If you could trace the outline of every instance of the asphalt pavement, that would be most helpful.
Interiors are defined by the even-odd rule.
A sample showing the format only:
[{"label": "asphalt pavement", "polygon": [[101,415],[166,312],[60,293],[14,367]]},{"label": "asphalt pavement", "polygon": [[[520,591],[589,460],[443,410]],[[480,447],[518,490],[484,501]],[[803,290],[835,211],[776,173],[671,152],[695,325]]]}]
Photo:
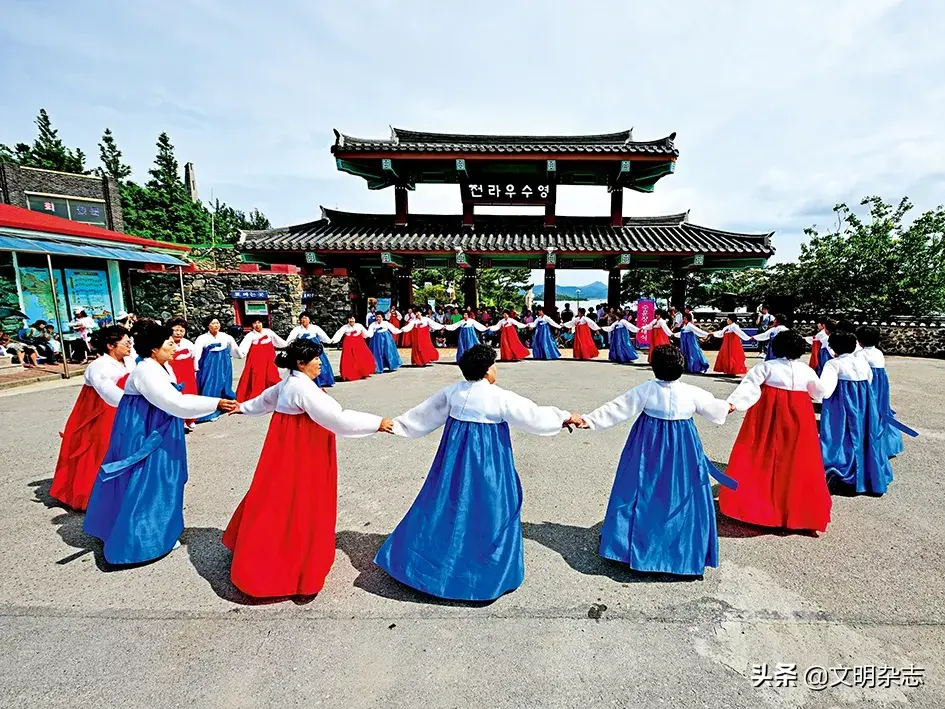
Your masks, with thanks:
[{"label": "asphalt pavement", "polygon": [[[104,564],[100,545],[81,531],[82,515],[59,508],[47,497],[61,431],[78,391],[67,383],[0,393],[0,707],[17,707],[714,707],[807,707],[890,706],[945,707],[945,508],[941,449],[945,434],[945,361],[889,358],[894,409],[921,434],[893,464],[896,479],[886,497],[835,497],[832,523],[824,535],[773,533],[719,517],[721,565],[694,581],[636,574],[596,555],[598,531],[629,424],[603,432],[574,431],[546,439],[512,431],[515,460],[523,482],[526,579],[521,588],[488,605],[441,602],[400,585],[372,565],[372,557],[418,493],[439,441],[439,432],[415,441],[381,435],[339,442],[339,510],[336,560],[324,590],[311,602],[257,603],[239,593],[228,581],[229,553],[220,543],[221,533],[249,484],[269,421],[236,416],[200,426],[187,440],[190,468],[182,547],[153,564],[118,571]],[[650,377],[647,367],[565,361],[500,364],[500,384],[545,404],[586,412]],[[459,378],[458,368],[446,363],[340,384],[329,392],[346,407],[394,416]],[[736,412],[724,426],[697,421],[707,454],[724,467],[743,416]],[[686,376],[722,398],[736,386],[731,378]]]}]

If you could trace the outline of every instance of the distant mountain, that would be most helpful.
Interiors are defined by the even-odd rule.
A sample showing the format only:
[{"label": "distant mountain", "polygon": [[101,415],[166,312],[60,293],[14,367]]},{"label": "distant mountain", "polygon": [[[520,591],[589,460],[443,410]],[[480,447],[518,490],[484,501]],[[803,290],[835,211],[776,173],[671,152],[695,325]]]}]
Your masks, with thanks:
[{"label": "distant mountain", "polygon": [[[577,300],[576,290],[580,290],[580,297],[582,301],[606,301],[607,297],[607,285],[599,281],[582,286],[556,286],[555,292],[556,300]],[[533,292],[536,299],[543,299],[544,291],[544,285],[535,285]]]}]

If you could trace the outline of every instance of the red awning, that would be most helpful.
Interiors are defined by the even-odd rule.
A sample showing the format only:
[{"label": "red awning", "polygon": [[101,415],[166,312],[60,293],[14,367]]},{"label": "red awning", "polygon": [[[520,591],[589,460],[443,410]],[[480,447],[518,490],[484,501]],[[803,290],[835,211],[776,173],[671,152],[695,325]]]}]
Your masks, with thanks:
[{"label": "red awning", "polygon": [[14,228],[82,238],[89,238],[105,242],[131,244],[158,249],[167,249],[185,252],[190,252],[190,246],[141,238],[95,226],[6,204],[0,204],[0,227]]}]

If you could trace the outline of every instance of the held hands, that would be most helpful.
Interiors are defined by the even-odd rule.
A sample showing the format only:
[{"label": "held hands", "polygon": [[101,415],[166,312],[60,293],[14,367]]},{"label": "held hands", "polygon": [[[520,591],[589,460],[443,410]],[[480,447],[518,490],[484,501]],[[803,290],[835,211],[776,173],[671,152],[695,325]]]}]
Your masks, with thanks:
[{"label": "held hands", "polygon": [[729,404],[728,413],[730,414],[734,412],[736,408],[734,404],[730,403]]},{"label": "held hands", "polygon": [[587,429],[590,427],[581,415],[575,412],[570,412],[570,418],[562,423],[562,428],[566,428],[570,431],[573,425],[574,426],[581,429]]},{"label": "held hands", "polygon": [[218,404],[217,409],[223,412],[232,413],[238,412],[239,404],[237,401],[228,399],[220,399]]},{"label": "held hands", "polygon": [[384,417],[382,419],[377,432],[382,432],[390,434],[393,434],[393,429],[394,421],[390,418]]}]

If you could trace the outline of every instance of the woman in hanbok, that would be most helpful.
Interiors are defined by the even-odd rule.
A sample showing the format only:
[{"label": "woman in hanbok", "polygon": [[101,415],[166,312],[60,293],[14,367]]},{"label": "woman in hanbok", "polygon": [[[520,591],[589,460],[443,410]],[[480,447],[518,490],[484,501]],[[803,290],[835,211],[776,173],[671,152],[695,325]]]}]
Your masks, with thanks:
[{"label": "woman in hanbok", "polygon": [[[401,325],[402,321],[401,315],[396,307],[392,307],[388,314],[388,320],[392,326],[399,329]],[[395,345],[399,337],[395,339]]]},{"label": "woman in hanbok", "polygon": [[369,340],[369,348],[373,355],[376,367],[374,373],[381,374],[386,370],[392,372],[398,370],[402,363],[394,338],[402,331],[392,323],[394,321],[385,321],[383,313],[379,312],[375,314],[375,321],[371,323],[366,335]]},{"label": "woman in hanbok", "polygon": [[408,348],[412,349],[414,345],[415,334],[412,329],[408,329],[407,326],[418,317],[412,307],[408,307],[400,327],[402,333],[399,338],[399,346],[402,348]]},{"label": "woman in hanbok", "polygon": [[522,344],[516,329],[524,329],[528,327],[513,317],[507,309],[503,314],[503,318],[488,329],[493,332],[500,332],[500,354],[499,361],[508,362],[520,361],[530,355],[530,351]]},{"label": "woman in hanbok", "polygon": [[815,336],[806,339],[807,343],[811,345],[811,353],[809,362],[809,366],[820,376],[826,363],[832,356],[829,347],[829,335],[832,334],[834,323],[826,317],[822,317],[817,320],[817,327],[818,331]]},{"label": "woman in hanbok", "polygon": [[664,311],[658,309],[653,320],[639,328],[640,331],[648,331],[651,333],[648,351],[648,362],[652,363],[653,353],[656,347],[671,344],[673,333],[666,321]]},{"label": "woman in hanbok", "polygon": [[739,482],[737,490],[722,489],[719,494],[720,509],[723,514],[746,523],[768,527],[801,530],[825,531],[830,520],[832,501],[827,485],[812,400],[820,400],[823,392],[819,378],[810,367],[799,361],[806,349],[803,339],[792,331],[783,331],[772,343],[774,359],[755,365],[727,400],[739,410],[747,412],[730,456],[726,473]]},{"label": "woman in hanbok", "polygon": [[[196,348],[193,342],[186,338],[188,324],[186,320],[180,317],[176,317],[167,322],[172,331],[172,336],[175,346],[175,352],[169,364],[174,372],[176,382],[182,385],[182,393],[194,395],[198,394],[198,389],[196,376],[195,359]],[[185,432],[193,432],[196,423],[192,418],[184,421]]]},{"label": "woman in hanbok", "polygon": [[336,435],[347,437],[367,436],[379,431],[391,432],[393,421],[370,414],[344,409],[315,383],[319,373],[322,345],[315,339],[299,338],[277,355],[278,365],[291,371],[288,377],[256,398],[240,404],[238,412],[252,416],[273,414],[250,488],[233,515],[223,536],[223,544],[232,551],[231,582],[248,596],[264,598],[313,595],[321,590],[334,560],[337,505],[337,474]]},{"label": "woman in hanbok", "polygon": [[583,417],[582,428],[602,430],[637,417],[621,455],[604,522],[600,534],[600,556],[627,564],[634,570],[700,577],[707,566],[718,566],[718,535],[710,476],[733,488],[737,485],[732,479],[718,471],[705,454],[693,418],[696,412],[716,424],[723,424],[732,407],[703,389],[677,381],[685,370],[685,360],[680,350],[671,344],[654,347],[651,365],[656,378],[640,385]]},{"label": "woman in hanbok", "polygon": [[79,340],[72,344],[77,356],[81,351],[82,357],[80,364],[84,364],[92,350],[93,344],[91,338],[93,331],[97,328],[97,324],[94,319],[90,317],[86,311],[79,307],[73,308],[74,320],[68,324],[79,335]]},{"label": "woman in hanbok", "polygon": [[540,360],[556,360],[561,356],[554,336],[551,331],[552,327],[559,330],[563,327],[543,311],[539,306],[535,320],[528,326],[534,330],[532,341],[532,358]]},{"label": "woman in hanbok", "polygon": [[722,338],[722,342],[713,371],[734,376],[746,374],[747,370],[745,353],[742,342],[751,339],[738,324],[737,316],[733,313],[727,316],[727,323],[723,328],[714,331],[712,335],[717,338]]},{"label": "woman in hanbok", "polygon": [[104,541],[104,558],[111,564],[129,564],[146,562],[160,557],[179,546],[178,538],[183,531],[183,494],[188,475],[183,419],[202,417],[215,410],[223,412],[235,410],[237,403],[233,400],[182,394],[167,365],[175,352],[170,327],[147,319],[138,320],[132,332],[136,348],[142,360],[128,378],[116,414],[108,449],[92,490],[83,528],[86,533]]},{"label": "woman in hanbok", "polygon": [[411,343],[411,365],[417,367],[422,367],[439,360],[439,353],[432,343],[430,331],[444,329],[443,325],[426,316],[416,314],[400,331],[408,336]]},{"label": "woman in hanbok", "polygon": [[574,360],[591,360],[598,358],[599,352],[593,340],[592,332],[601,330],[596,322],[586,316],[585,308],[578,308],[578,316],[567,322],[562,323],[562,327],[574,330],[573,348],[572,352]]},{"label": "woman in hanbok", "polygon": [[237,389],[237,401],[246,401],[259,395],[268,388],[278,383],[281,379],[275,363],[276,348],[285,348],[288,343],[270,329],[264,327],[262,319],[256,318],[251,321],[252,330],[244,337],[239,346],[239,351],[246,360]]},{"label": "woman in hanbok", "polygon": [[[286,342],[290,344],[296,339],[311,339],[322,344],[329,344],[331,340],[323,329],[311,322],[311,317],[308,311],[303,311],[299,317],[299,324],[290,333]],[[315,384],[323,388],[332,387],[335,383],[334,371],[323,347],[320,358],[321,369]]]},{"label": "woman in hanbok", "polygon": [[132,351],[128,330],[119,326],[109,326],[93,334],[95,349],[103,354],[88,366],[84,373],[84,383],[61,436],[62,440],[57,463],[50,490],[50,496],[76,510],[86,509],[91,491],[108,448],[117,407],[122,395],[125,382],[129,375],[124,359]]},{"label": "woman in hanbok", "polygon": [[709,333],[694,324],[692,314],[688,312],[684,314],[684,324],[680,331],[673,333],[673,336],[680,339],[680,347],[686,362],[686,372],[693,374],[703,374],[708,370],[709,366],[697,339],[709,337]]},{"label": "woman in hanbok", "polygon": [[462,312],[462,320],[445,326],[446,331],[458,331],[458,335],[456,353],[456,363],[460,361],[464,353],[472,347],[476,345],[481,344],[479,339],[478,332],[486,332],[490,330],[471,316],[469,310]]},{"label": "woman in hanbok", "polygon": [[637,333],[640,328],[625,319],[617,319],[613,324],[602,327],[602,330],[609,333],[610,339],[608,357],[610,361],[623,364],[630,363],[637,360],[639,356],[633,344],[631,335]]},{"label": "woman in hanbok", "polygon": [[523,543],[521,522],[522,488],[513,458],[509,425],[536,435],[553,436],[576,417],[564,410],[540,405],[496,385],[495,351],[488,345],[476,345],[465,352],[459,366],[466,380],[445,388],[421,404],[394,419],[394,434],[411,438],[424,436],[446,425],[433,464],[413,505],[380,549],[373,561],[398,581],[430,595],[453,600],[490,601],[520,586],[524,577]]},{"label": "woman in hanbok", "polygon": [[871,367],[873,376],[871,386],[876,400],[878,412],[883,420],[883,444],[887,456],[892,459],[904,451],[902,434],[905,433],[912,437],[918,437],[918,433],[896,419],[895,412],[891,407],[890,387],[885,365],[885,356],[878,348],[880,338],[880,330],[873,326],[862,326],[855,332],[861,349],[855,354],[865,359]]},{"label": "woman in hanbok", "polygon": [[[206,332],[198,337],[195,342],[194,363],[197,370],[196,379],[200,396],[227,399],[235,399],[236,395],[233,389],[233,376],[232,359],[244,357],[234,339],[228,334],[221,332],[221,321],[215,317],[209,317],[205,322]],[[199,423],[214,421],[222,414],[219,410],[214,410],[209,414],[196,420]]]},{"label": "woman in hanbok", "polygon": [[342,348],[340,364],[340,375],[343,381],[355,381],[369,377],[375,373],[376,363],[373,355],[366,341],[367,329],[359,323],[357,323],[354,315],[349,315],[346,326],[345,324],[336,332],[331,341],[333,343],[342,342]]},{"label": "woman in hanbok", "polygon": [[858,494],[883,495],[894,478],[884,441],[885,423],[871,387],[873,372],[867,358],[853,355],[858,341],[853,333],[839,330],[830,336],[829,345],[836,356],[826,363],[821,379],[824,396],[820,422],[820,442],[828,483],[844,490],[854,491]]},{"label": "woman in hanbok", "polygon": [[772,347],[774,339],[778,334],[789,329],[786,316],[782,314],[774,314],[773,327],[750,337],[755,341],[767,341],[767,345],[765,353],[765,360],[767,361],[775,358]]}]

